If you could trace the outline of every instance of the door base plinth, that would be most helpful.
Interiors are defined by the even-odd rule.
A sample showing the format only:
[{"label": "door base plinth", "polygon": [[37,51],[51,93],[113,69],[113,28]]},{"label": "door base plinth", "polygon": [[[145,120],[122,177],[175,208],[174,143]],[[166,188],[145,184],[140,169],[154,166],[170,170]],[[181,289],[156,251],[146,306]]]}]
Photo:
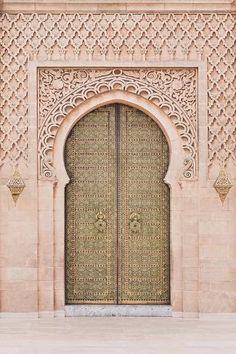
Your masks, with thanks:
[{"label": "door base plinth", "polygon": [[172,317],[172,306],[168,305],[65,305],[65,316],[68,317]]}]

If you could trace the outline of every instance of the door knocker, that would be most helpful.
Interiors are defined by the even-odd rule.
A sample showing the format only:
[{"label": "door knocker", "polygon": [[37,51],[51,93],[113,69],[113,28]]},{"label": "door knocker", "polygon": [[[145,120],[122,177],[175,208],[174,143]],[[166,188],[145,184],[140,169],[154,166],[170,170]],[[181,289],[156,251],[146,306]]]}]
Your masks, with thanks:
[{"label": "door knocker", "polygon": [[134,212],[130,214],[130,221],[129,223],[130,229],[133,233],[137,233],[140,232],[141,228],[140,217],[141,216],[137,213]]},{"label": "door knocker", "polygon": [[96,228],[99,232],[104,232],[106,228],[107,222],[106,224],[105,215],[101,212],[100,212],[96,214],[96,220],[94,224]]}]

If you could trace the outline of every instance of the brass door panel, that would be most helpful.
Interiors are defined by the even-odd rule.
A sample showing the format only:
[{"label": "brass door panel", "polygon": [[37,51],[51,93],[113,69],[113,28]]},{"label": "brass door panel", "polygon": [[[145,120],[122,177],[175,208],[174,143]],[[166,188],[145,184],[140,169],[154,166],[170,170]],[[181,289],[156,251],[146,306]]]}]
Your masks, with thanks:
[{"label": "brass door panel", "polygon": [[119,303],[161,303],[169,303],[169,187],[163,182],[168,166],[168,144],[162,131],[152,119],[142,112],[134,108],[122,105],[120,109],[120,205],[119,260]]},{"label": "brass door panel", "polygon": [[65,148],[65,163],[70,182],[66,188],[66,270],[65,274],[66,280],[66,303],[117,303],[117,281],[116,256],[117,252],[116,207],[116,178],[115,174],[116,168],[115,131],[115,106],[108,106],[93,111],[80,120],[73,128],[67,140]]},{"label": "brass door panel", "polygon": [[149,303],[169,304],[169,189],[164,180],[168,165],[169,153],[166,138],[156,123],[144,113],[134,108],[119,104],[115,104],[98,109],[88,114],[75,125],[67,140],[65,150],[65,163],[70,180],[66,190],[66,303],[144,304]]}]

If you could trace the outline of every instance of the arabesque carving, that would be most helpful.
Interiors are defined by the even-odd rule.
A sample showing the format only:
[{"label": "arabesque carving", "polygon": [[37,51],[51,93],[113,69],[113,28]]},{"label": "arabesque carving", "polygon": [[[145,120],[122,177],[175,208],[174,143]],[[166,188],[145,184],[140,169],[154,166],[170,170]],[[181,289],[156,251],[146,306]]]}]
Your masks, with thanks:
[{"label": "arabesque carving", "polygon": [[197,128],[196,105],[196,69],[154,69],[150,70],[144,69],[100,69],[52,68],[41,68],[39,71],[39,142],[39,165],[40,175],[45,178],[54,178],[54,173],[52,155],[55,137],[58,129],[61,124],[71,110],[87,99],[100,93],[112,90],[119,90],[131,92],[146,98],[164,110],[175,125],[182,139],[182,143],[185,154],[185,159],[183,162],[183,177],[190,179],[196,176],[197,154]]},{"label": "arabesque carving", "polygon": [[0,58],[1,82],[0,93],[1,97],[0,104],[2,117],[0,126],[1,132],[1,151],[0,164],[9,159],[13,163],[21,161],[27,162],[28,96],[28,71],[27,66],[29,58],[42,60],[75,59],[108,61],[139,60],[157,62],[161,60],[207,60],[208,90],[208,157],[209,165],[226,166],[236,161],[236,127],[234,115],[235,109],[234,70],[233,66],[235,57],[234,49],[235,41],[234,31],[235,25],[235,19],[233,13],[101,13],[67,14],[63,13],[55,14],[47,13],[11,14],[3,13],[1,19],[2,28],[0,36],[1,53]]}]

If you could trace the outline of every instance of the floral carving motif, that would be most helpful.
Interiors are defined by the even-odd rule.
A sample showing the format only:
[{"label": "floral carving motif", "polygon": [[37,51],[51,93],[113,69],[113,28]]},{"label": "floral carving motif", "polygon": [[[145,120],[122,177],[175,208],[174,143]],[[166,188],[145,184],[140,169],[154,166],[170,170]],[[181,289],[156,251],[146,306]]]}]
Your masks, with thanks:
[{"label": "floral carving motif", "polygon": [[196,69],[155,69],[151,70],[141,69],[89,69],[83,70],[75,68],[41,68],[39,71],[39,145],[39,163],[40,175],[47,178],[54,178],[53,162],[51,158],[53,149],[55,136],[58,128],[69,112],[76,106],[87,99],[102,92],[113,90],[113,89],[131,92],[144,97],[160,107],[164,110],[175,125],[182,139],[183,148],[185,153],[184,170],[183,174],[185,178],[192,178],[196,175],[197,153],[197,128],[196,105]]}]

